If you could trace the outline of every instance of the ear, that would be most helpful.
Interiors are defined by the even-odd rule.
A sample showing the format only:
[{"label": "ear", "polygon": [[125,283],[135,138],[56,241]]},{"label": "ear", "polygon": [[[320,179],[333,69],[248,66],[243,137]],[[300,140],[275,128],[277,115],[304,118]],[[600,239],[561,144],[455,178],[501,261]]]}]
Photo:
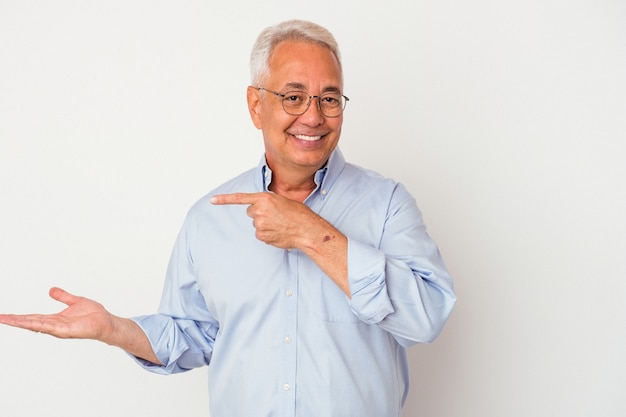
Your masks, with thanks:
[{"label": "ear", "polygon": [[248,109],[253,123],[257,129],[262,129],[261,116],[261,108],[262,104],[261,102],[260,91],[256,88],[252,86],[248,86],[247,91],[247,99]]}]

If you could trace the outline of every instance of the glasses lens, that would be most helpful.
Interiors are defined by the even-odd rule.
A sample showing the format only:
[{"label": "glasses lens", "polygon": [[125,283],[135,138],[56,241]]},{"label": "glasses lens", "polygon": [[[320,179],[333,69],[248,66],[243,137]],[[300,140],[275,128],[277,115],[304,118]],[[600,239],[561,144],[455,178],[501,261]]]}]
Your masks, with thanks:
[{"label": "glasses lens", "polygon": [[330,117],[334,117],[339,116],[342,112],[345,105],[344,98],[341,94],[337,93],[328,93],[322,95],[319,99],[319,103],[321,111],[324,115]]},{"label": "glasses lens", "polygon": [[309,102],[309,97],[306,93],[298,91],[291,91],[284,94],[283,102],[282,100],[284,110],[289,114],[298,115],[303,113],[307,110]]}]

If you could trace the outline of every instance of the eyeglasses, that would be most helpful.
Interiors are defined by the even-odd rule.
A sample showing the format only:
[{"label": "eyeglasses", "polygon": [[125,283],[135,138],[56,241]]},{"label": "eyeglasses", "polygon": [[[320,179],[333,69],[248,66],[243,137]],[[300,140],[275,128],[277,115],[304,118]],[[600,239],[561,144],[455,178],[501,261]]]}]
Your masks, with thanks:
[{"label": "eyeglasses", "polygon": [[304,114],[308,109],[313,98],[318,98],[317,102],[318,108],[323,115],[330,118],[337,117],[341,115],[346,105],[349,98],[337,92],[330,92],[324,93],[318,96],[311,96],[307,93],[302,91],[288,91],[283,94],[260,87],[256,87],[258,91],[263,90],[273,94],[281,98],[282,106],[285,112],[291,115],[298,116]]}]

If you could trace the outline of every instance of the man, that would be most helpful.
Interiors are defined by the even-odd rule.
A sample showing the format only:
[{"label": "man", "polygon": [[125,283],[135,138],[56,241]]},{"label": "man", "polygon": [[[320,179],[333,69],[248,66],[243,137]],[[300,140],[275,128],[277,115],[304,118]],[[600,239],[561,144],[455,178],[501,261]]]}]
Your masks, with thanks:
[{"label": "man", "polygon": [[146,368],[159,373],[175,373],[210,364],[211,417],[300,416],[349,416],[368,417],[399,416],[408,390],[408,370],[405,348],[415,343],[432,341],[440,332],[455,302],[452,283],[434,242],[429,238],[415,201],[401,184],[346,162],[337,147],[346,103],[339,52],[333,36],[325,29],[307,21],[289,21],[262,31],[251,55],[252,86],[247,89],[247,102],[253,123],[262,133],[266,153],[257,167],[234,178],[199,200],[190,210],[179,235],[170,260],[159,314],[130,319],[110,315],[100,304],[53,287],[49,294],[69,307],[58,315],[0,315],[0,322],[64,338],[92,338],[124,349]]}]

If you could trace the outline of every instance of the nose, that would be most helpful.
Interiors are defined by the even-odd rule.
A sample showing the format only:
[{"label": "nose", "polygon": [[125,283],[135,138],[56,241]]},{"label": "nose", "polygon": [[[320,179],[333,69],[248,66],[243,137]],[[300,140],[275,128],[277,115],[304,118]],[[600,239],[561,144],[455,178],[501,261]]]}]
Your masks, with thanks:
[{"label": "nose", "polygon": [[320,106],[319,97],[314,96],[309,99],[311,100],[307,109],[303,114],[299,116],[302,121],[308,125],[313,126],[321,125],[324,121],[324,116],[321,111]]}]

